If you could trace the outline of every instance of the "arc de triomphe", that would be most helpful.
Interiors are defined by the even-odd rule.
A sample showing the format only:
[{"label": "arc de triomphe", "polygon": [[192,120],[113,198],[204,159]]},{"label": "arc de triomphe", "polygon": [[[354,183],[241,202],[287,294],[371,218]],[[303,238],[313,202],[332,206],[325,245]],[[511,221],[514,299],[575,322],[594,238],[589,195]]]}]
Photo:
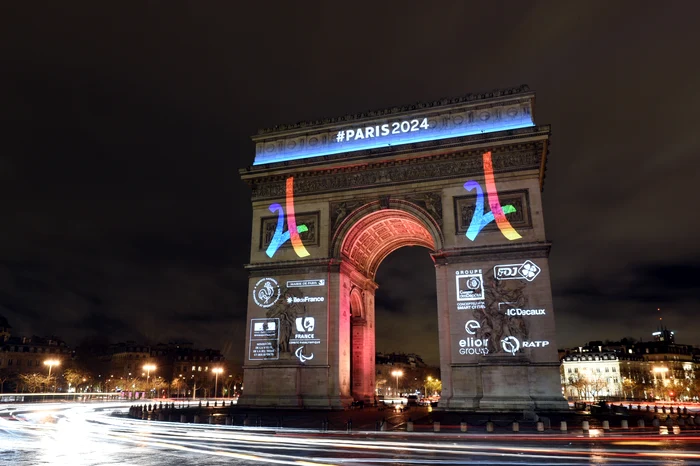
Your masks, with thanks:
[{"label": "arc de triomphe", "polygon": [[239,172],[251,189],[253,214],[243,392],[239,405],[340,408],[354,399],[372,399],[375,386],[375,274],[384,257],[402,246],[421,246],[429,250],[435,265],[442,393],[439,407],[452,410],[568,409],[561,392],[548,259],[550,244],[546,239],[541,197],[551,127],[534,123],[534,93],[523,87],[263,130],[254,138],[256,153],[254,165]]}]

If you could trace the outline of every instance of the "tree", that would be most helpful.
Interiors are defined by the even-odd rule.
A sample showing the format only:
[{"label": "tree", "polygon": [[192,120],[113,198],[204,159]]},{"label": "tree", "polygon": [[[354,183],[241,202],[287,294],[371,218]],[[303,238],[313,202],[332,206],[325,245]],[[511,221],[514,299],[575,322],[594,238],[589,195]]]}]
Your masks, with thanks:
[{"label": "tree", "polygon": [[4,387],[5,383],[13,379],[14,376],[16,375],[5,369],[1,369],[3,370],[0,370],[0,393],[4,393]]},{"label": "tree", "polygon": [[440,393],[442,389],[442,384],[440,380],[436,378],[432,378],[430,379],[426,379],[425,383],[425,387],[427,391],[426,396],[431,396],[436,393]]},{"label": "tree", "polygon": [[178,377],[178,378],[173,379],[170,385],[170,387],[172,391],[176,390],[178,398],[180,397],[181,389],[185,388],[187,386],[186,385],[183,379]]},{"label": "tree", "polygon": [[49,377],[40,373],[30,373],[26,374],[20,374],[19,378],[24,387],[28,391],[31,393],[35,393],[41,389],[45,385],[49,385]]},{"label": "tree", "polygon": [[90,374],[86,372],[79,369],[69,368],[64,371],[63,376],[67,383],[78,391],[79,387],[82,385],[88,386],[91,382],[91,378]]}]

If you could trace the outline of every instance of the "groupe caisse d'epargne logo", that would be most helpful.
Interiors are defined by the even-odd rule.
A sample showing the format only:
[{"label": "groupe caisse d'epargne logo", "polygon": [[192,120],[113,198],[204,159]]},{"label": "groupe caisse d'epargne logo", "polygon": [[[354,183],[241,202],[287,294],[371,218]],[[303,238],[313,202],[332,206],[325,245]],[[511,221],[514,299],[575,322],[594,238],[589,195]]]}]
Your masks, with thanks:
[{"label": "groupe caisse d'epargne logo", "polygon": [[259,306],[265,308],[270,307],[276,303],[280,297],[281,293],[281,290],[276,280],[272,278],[261,278],[256,284],[253,290],[253,298],[255,303]]}]

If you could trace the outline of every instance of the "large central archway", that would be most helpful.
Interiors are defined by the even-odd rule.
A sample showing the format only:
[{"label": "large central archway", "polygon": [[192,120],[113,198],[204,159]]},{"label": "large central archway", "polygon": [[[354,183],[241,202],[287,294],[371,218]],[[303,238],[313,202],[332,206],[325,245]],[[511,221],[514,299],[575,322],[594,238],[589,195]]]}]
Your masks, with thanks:
[{"label": "large central archway", "polygon": [[383,260],[395,250],[408,246],[417,246],[426,248],[434,253],[441,249],[442,235],[436,220],[418,206],[409,202],[388,200],[382,205],[377,202],[365,205],[352,212],[341,226],[334,240],[342,260],[341,273],[350,284],[347,305],[339,307],[340,315],[350,319],[348,349],[343,366],[347,365],[350,379],[351,395],[354,399],[367,400],[375,394],[375,355],[376,351],[375,334],[375,293],[377,286],[374,280],[378,269]]}]

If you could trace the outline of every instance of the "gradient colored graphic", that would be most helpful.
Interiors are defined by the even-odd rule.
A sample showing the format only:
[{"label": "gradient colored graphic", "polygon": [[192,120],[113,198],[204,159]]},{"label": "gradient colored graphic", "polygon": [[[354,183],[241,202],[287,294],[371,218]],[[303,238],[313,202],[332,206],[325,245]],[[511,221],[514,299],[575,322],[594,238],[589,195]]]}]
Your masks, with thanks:
[{"label": "gradient colored graphic", "polygon": [[272,258],[279,248],[287,241],[291,239],[292,245],[295,252],[299,257],[305,257],[310,255],[303,244],[299,234],[308,231],[307,225],[297,225],[295,215],[293,191],[293,177],[289,177],[286,181],[286,201],[287,221],[288,231],[283,232],[285,214],[283,208],[280,204],[274,203],[269,206],[270,211],[278,214],[278,219],[275,232],[271,241],[266,251],[267,256]]},{"label": "gradient colored graphic", "polygon": [[467,238],[473,242],[483,228],[491,222],[495,220],[499,229],[508,240],[513,240],[520,239],[521,235],[517,233],[508,220],[505,215],[516,212],[515,206],[509,205],[501,206],[496,188],[491,155],[491,151],[483,154],[483,163],[486,188],[490,212],[484,214],[484,198],[483,191],[479,183],[473,181],[469,181],[464,184],[464,188],[468,191],[475,190],[477,195],[476,204],[472,220],[466,233]]}]

